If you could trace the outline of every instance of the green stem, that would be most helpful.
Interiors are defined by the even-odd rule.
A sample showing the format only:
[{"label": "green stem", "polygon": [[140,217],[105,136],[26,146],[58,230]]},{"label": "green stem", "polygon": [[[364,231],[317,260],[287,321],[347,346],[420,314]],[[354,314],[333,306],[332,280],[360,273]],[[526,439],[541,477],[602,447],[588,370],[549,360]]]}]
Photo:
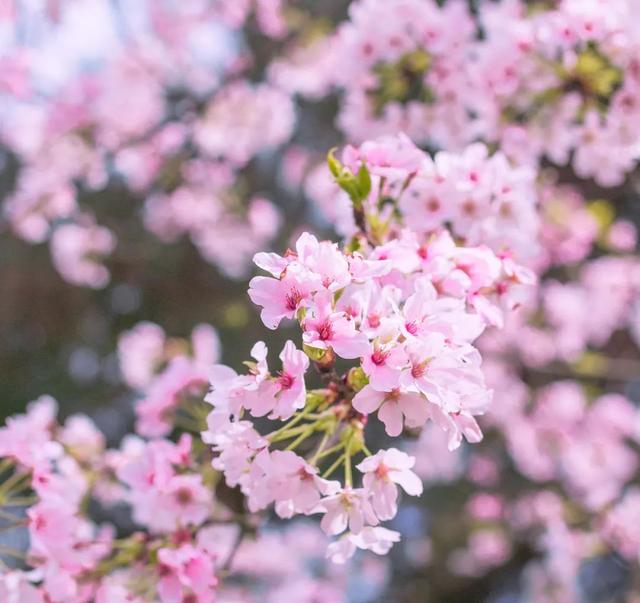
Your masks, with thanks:
[{"label": "green stem", "polygon": [[290,429],[301,421],[306,418],[317,408],[318,408],[318,404],[314,404],[313,402],[309,402],[302,410],[301,412],[294,417],[286,424],[267,435],[266,438],[271,442],[281,434]]},{"label": "green stem", "polygon": [[23,489],[26,484],[21,483],[29,479],[31,475],[29,472],[23,473],[15,472],[4,482],[0,486],[0,500],[1,500],[15,489],[16,493]]},{"label": "green stem", "polygon": [[323,436],[316,450],[310,460],[310,464],[315,465],[317,459],[322,452],[326,445],[329,439],[330,435],[328,431],[326,431]]},{"label": "green stem", "polygon": [[292,443],[287,446],[286,450],[292,450],[296,448],[299,444],[312,435],[315,430],[315,424],[313,424],[300,434],[298,438],[295,439]]},{"label": "green stem", "polygon": [[351,450],[351,446],[353,438],[355,431],[349,435],[346,443],[345,450],[344,458],[345,468],[345,482],[347,486],[351,487],[353,482],[352,475]]},{"label": "green stem", "polygon": [[324,451],[318,455],[317,459],[315,459],[316,461],[321,459],[325,457],[340,451],[344,449],[344,442],[340,442],[334,446]]},{"label": "green stem", "polygon": [[345,465],[345,482],[347,486],[352,487],[352,473],[351,454],[345,451],[344,459]]},{"label": "green stem", "polygon": [[303,433],[307,431],[310,425],[316,426],[314,422],[313,424],[307,424],[295,427],[286,431],[282,433],[278,436],[270,440],[271,443],[275,443],[296,437]]},{"label": "green stem", "polygon": [[8,469],[14,465],[12,464],[14,464],[12,459],[7,457],[0,460],[0,474],[1,474]]},{"label": "green stem", "polygon": [[313,408],[309,407],[304,409],[296,416],[292,419],[286,424],[280,428],[269,434],[265,437],[270,441],[272,441],[280,435],[299,423],[301,421],[310,413],[312,412]]},{"label": "green stem", "polygon": [[322,478],[328,478],[340,465],[344,460],[345,456],[345,454],[339,456],[333,464],[322,474]]}]

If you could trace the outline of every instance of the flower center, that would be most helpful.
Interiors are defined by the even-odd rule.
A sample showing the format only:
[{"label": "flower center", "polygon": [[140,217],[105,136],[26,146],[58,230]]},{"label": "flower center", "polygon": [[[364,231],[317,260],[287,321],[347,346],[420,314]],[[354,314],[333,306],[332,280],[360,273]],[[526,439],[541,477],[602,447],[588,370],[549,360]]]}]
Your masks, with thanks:
[{"label": "flower center", "polygon": [[462,211],[465,215],[470,216],[474,216],[476,213],[476,208],[477,210],[476,204],[473,200],[469,199],[462,204]]},{"label": "flower center", "polygon": [[425,360],[418,363],[412,363],[411,374],[414,379],[417,379],[421,377],[425,374],[427,365],[429,360]]},{"label": "flower center", "polygon": [[285,297],[285,304],[287,309],[291,311],[296,310],[303,297],[299,290],[295,287],[292,287]]},{"label": "flower center", "polygon": [[389,351],[385,351],[377,348],[370,356],[372,362],[377,366],[384,365],[390,353]]},{"label": "flower center", "polygon": [[47,527],[48,523],[46,519],[46,518],[41,515],[37,515],[33,521],[34,529],[38,532],[44,531]]},{"label": "flower center", "polygon": [[378,479],[382,480],[386,480],[388,475],[389,471],[388,467],[382,463],[380,463],[380,464],[375,471],[375,474]]},{"label": "flower center", "polygon": [[320,325],[318,329],[318,336],[320,340],[325,341],[332,339],[333,335],[334,335],[331,323],[327,320]]},{"label": "flower center", "polygon": [[438,199],[434,197],[432,197],[427,201],[426,206],[427,210],[430,212],[437,212],[440,208],[440,203]]},{"label": "flower center", "polygon": [[418,331],[418,328],[416,323],[412,321],[413,322],[409,322],[405,323],[405,329],[412,335],[416,335]]},{"label": "flower center", "polygon": [[372,313],[373,314],[369,314],[368,319],[369,324],[372,328],[376,328],[380,326],[380,318],[378,314]]},{"label": "flower center", "polygon": [[179,488],[175,494],[175,498],[179,505],[185,506],[192,502],[193,498],[192,492],[187,488]]},{"label": "flower center", "polygon": [[283,390],[287,390],[291,388],[295,381],[295,377],[283,371],[281,371],[278,375],[277,381],[280,386]]},{"label": "flower center", "polygon": [[313,474],[308,471],[305,467],[301,467],[298,471],[298,476],[301,481],[308,481],[313,479]]},{"label": "flower center", "polygon": [[385,401],[390,402],[397,402],[400,396],[400,391],[397,387],[386,394]]}]

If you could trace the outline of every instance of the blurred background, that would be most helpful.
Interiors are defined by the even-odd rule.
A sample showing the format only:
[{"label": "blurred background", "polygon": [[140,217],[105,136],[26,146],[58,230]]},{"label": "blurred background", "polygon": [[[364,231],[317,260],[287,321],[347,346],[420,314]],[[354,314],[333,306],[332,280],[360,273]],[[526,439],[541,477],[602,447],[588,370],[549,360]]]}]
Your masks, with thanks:
[{"label": "blurred background", "polygon": [[[335,124],[341,93],[327,84],[320,41],[347,16],[348,0],[295,1],[272,10],[277,2],[128,0],[0,0],[0,375],[1,417],[23,410],[27,402],[46,392],[58,399],[63,417],[80,410],[91,415],[114,445],[133,427],[136,393],[123,382],[117,355],[118,337],[141,321],[157,322],[169,337],[188,339],[195,324],[211,323],[220,335],[223,362],[237,368],[259,338],[275,349],[295,332],[266,330],[246,294],[252,255],[259,250],[284,251],[303,228],[333,238],[342,218],[330,202],[329,177],[317,175],[327,150],[346,141]],[[351,592],[352,601],[522,602],[523,568],[541,555],[534,538],[519,538],[510,543],[487,540],[477,544],[483,555],[498,559],[491,567],[457,571],[450,555],[466,546],[469,499],[496,471],[504,494],[534,491],[488,422],[486,439],[477,449],[473,480],[459,468],[469,462],[467,448],[444,460],[435,449],[421,448],[424,478],[433,482],[421,500],[403,508],[394,527],[403,533],[404,542],[393,550],[386,590],[367,599]],[[631,328],[614,328],[597,351],[536,366],[519,365],[518,378],[532,390],[566,378],[582,384],[587,392],[624,394],[633,405],[640,401],[640,358]],[[577,186],[578,206],[565,205],[564,226],[579,218],[592,221],[594,233],[583,258],[596,259],[608,250],[595,244],[616,220],[638,226],[639,174],[631,173],[622,185],[605,189],[590,181],[580,180],[568,169],[544,168],[549,183]],[[637,571],[616,552],[604,552],[569,570],[576,580],[579,602],[637,601]],[[578,266],[551,266],[547,278],[565,281],[578,278]],[[605,285],[596,302],[607,305],[614,285]],[[551,340],[565,330],[548,320]],[[552,479],[540,480],[551,492],[562,490]],[[502,380],[498,394],[512,395]],[[635,256],[635,238],[625,252]],[[458,568],[466,564],[460,552]],[[540,314],[530,320],[541,325]]]},{"label": "blurred background", "polygon": [[[224,258],[207,261],[185,233],[167,242],[144,227],[145,201],[159,193],[170,193],[191,183],[178,172],[201,158],[198,148],[182,149],[160,166],[147,186],[139,188],[113,166],[113,157],[105,180],[95,187],[70,177],[65,167],[48,165],[47,197],[72,181],[77,205],[117,237],[117,250],[103,261],[110,274],[109,283],[96,289],[74,286],[57,273],[47,241],[25,240],[12,231],[12,203],[21,191],[20,170],[26,166],[10,142],[39,128],[45,137],[52,122],[65,112],[79,114],[91,100],[76,98],[77,107],[60,107],[78,91],[80,78],[110,81],[112,65],[122,60],[147,64],[162,99],[162,108],[151,125],[117,141],[122,147],[147,143],[168,124],[194,119],[228,80],[264,81],[266,67],[281,54],[285,41],[269,39],[254,22],[241,29],[232,28],[221,15],[212,15],[195,26],[199,2],[178,11],[167,2],[167,13],[183,21],[172,24],[185,39],[163,39],[154,31],[153,10],[144,2],[84,1],[63,3],[51,15],[42,3],[16,3],[16,23],[7,18],[1,25],[4,62],[8,62],[17,45],[29,59],[24,75],[31,89],[23,95],[2,97],[3,132],[8,133],[0,151],[0,193],[6,202],[1,224],[0,257],[4,290],[0,303],[2,410],[4,417],[24,407],[25,402],[46,391],[58,398],[65,413],[93,408],[105,413],[117,406],[109,420],[119,423],[114,436],[128,428],[132,395],[120,382],[115,352],[118,334],[142,320],[157,322],[172,336],[187,336],[199,321],[215,325],[222,337],[224,361],[236,365],[248,355],[253,339],[274,337],[263,327],[246,294],[252,253],[263,247],[245,241],[254,231],[243,224],[223,224],[210,234],[224,239],[230,254],[241,254],[240,267],[231,279]],[[284,250],[292,233],[310,225],[330,231],[314,212],[299,187],[288,186],[282,170],[285,149],[282,143],[268,150],[260,149],[239,167],[221,153],[211,159],[212,170],[222,164],[233,173],[229,194],[237,197],[226,203],[237,216],[247,216],[250,197],[262,196],[278,208],[271,219],[274,232],[264,246]],[[295,126],[280,141],[306,150],[319,161],[340,139],[333,126],[335,98],[312,103],[300,101],[295,108]],[[291,10],[310,26],[320,27],[345,14],[347,2],[325,2],[311,10],[311,2]],[[161,73],[157,64],[175,60],[184,43],[189,52],[202,41],[201,47],[182,59],[183,74]],[[127,111],[127,103],[145,90],[128,90],[122,80],[111,111]],[[220,203],[213,179],[209,193],[210,206]],[[265,120],[277,119],[278,105],[266,107]],[[55,142],[44,140],[42,146],[41,153],[55,152]],[[119,152],[93,140],[92,144],[107,155]],[[19,125],[10,123],[18,115],[31,123]],[[64,224],[70,217],[62,216],[51,224]],[[1,82],[9,93],[16,82]],[[207,82],[189,82],[202,76]],[[261,132],[257,129],[252,135],[259,140]]]}]

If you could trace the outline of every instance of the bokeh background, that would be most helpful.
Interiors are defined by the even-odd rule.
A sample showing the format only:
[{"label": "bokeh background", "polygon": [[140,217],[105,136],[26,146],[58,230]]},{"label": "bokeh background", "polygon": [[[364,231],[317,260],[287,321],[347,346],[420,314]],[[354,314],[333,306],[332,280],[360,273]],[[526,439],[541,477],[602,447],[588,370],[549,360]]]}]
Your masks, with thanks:
[{"label": "bokeh background", "polygon": [[[188,336],[195,323],[206,322],[215,325],[223,339],[223,360],[233,365],[245,358],[256,335],[273,336],[260,322],[246,294],[246,282],[251,271],[248,261],[242,278],[230,279],[219,267],[206,261],[185,235],[169,245],[142,227],[143,202],[155,189],[134,192],[117,172],[97,191],[78,186],[78,204],[94,213],[98,223],[109,227],[118,238],[118,251],[105,262],[111,273],[110,285],[98,290],[71,286],[55,271],[46,243],[32,245],[13,235],[6,214],[1,223],[0,258],[5,291],[0,302],[2,344],[0,352],[4,417],[24,407],[24,402],[48,390],[60,401],[64,411],[112,408],[115,400],[121,414],[130,417],[131,393],[125,394],[119,382],[115,352],[118,334],[144,319],[159,323],[172,336]],[[4,48],[8,51],[17,40],[33,51],[31,62],[49,103],[63,90],[66,83],[86,71],[99,74],[114,58],[152,33],[148,23],[136,26],[141,14],[146,14],[146,3],[116,3],[85,0],[64,5],[58,19],[52,21],[37,2],[21,16],[20,25],[25,31],[16,34],[7,22],[4,27]],[[281,209],[281,226],[271,248],[284,250],[292,233],[308,225],[331,233],[327,223],[321,221],[301,191],[284,185],[281,170],[283,147],[252,157],[233,185],[266,197]],[[238,31],[226,27],[222,19],[213,17],[202,26],[213,42],[201,58],[193,57],[193,70],[208,65],[212,73],[244,52],[255,60],[247,77],[251,81],[261,81],[270,62],[281,54],[284,43],[269,39],[253,23]],[[290,143],[303,145],[321,157],[341,140],[334,126],[335,98],[312,103],[298,102],[296,128]],[[185,101],[202,108],[219,88],[203,95],[167,82],[165,117],[180,111]],[[21,161],[6,144],[1,147],[0,195],[5,199],[15,188]],[[329,23],[345,16],[348,2],[331,2],[301,4],[300,9],[312,17],[312,22]],[[113,417],[121,431],[127,428],[124,418]],[[5,98],[5,115],[10,115],[9,100]]]},{"label": "bokeh background", "polygon": [[[223,254],[208,259],[186,229],[167,240],[144,226],[150,198],[200,186],[184,174],[187,166],[203,158],[202,149],[188,142],[164,159],[143,186],[134,185],[130,172],[119,169],[118,157],[127,146],[142,146],[169,124],[192,124],[203,117],[215,96],[231,81],[242,80],[254,85],[275,79],[271,65],[335,27],[347,15],[348,0],[297,1],[285,6],[286,34],[276,35],[252,13],[246,20],[234,21],[233,10],[209,11],[208,2],[171,3],[152,0],[71,0],[60,2],[0,2],[0,89],[0,198],[3,204],[0,222],[0,414],[3,418],[23,409],[26,402],[48,392],[59,401],[62,417],[80,410],[91,415],[114,445],[133,427],[136,394],[123,383],[117,362],[118,335],[144,320],[160,324],[169,336],[187,338],[196,323],[213,324],[221,337],[223,362],[238,367],[257,338],[278,349],[293,332],[266,330],[246,295],[247,281],[253,271],[248,260],[230,277]],[[46,148],[55,144],[48,119],[81,111],[113,93],[107,124],[136,109],[150,88],[162,99],[162,108],[154,113],[151,123],[123,128],[115,144],[97,142],[99,118],[90,114],[79,119],[94,127],[84,131],[89,149],[98,148],[106,164],[106,177],[95,187],[80,175],[59,178],[72,186],[78,207],[116,235],[117,247],[103,261],[110,274],[109,282],[101,287],[77,286],[57,270],[48,240],[30,241],[16,232],[16,215],[7,209],[23,186],[24,171],[31,160],[36,170],[46,163]],[[388,589],[368,601],[519,602],[522,568],[538,554],[530,542],[518,542],[507,561],[481,575],[462,577],[450,571],[449,554],[465,541],[464,506],[475,486],[461,477],[430,487],[421,500],[403,509],[396,522],[405,539],[392,553]],[[261,149],[261,126],[281,119],[277,104],[267,106],[254,130],[255,141],[246,161],[230,161],[222,154],[215,160],[229,168],[232,177],[223,189],[234,199],[229,210],[244,220],[254,196],[266,199],[275,206],[274,229],[261,247],[284,251],[294,235],[307,227],[322,235],[335,236],[325,208],[319,208],[308,195],[304,176],[321,161],[329,148],[346,142],[334,123],[341,93],[331,90],[317,95],[292,95],[294,123],[282,139]],[[591,390],[622,392],[636,405],[640,400],[640,380],[638,348],[628,332],[617,332],[598,353],[629,361],[594,371],[588,362],[571,366],[559,363],[538,369],[523,367],[520,376],[531,388],[570,377]],[[616,555],[604,555],[576,569],[582,602],[631,601],[637,586],[628,562]],[[640,175],[632,172],[621,186],[605,189],[576,177],[569,169],[552,169],[555,181],[577,185],[585,200],[605,199],[621,218],[640,224]],[[209,231],[231,254],[256,236],[255,227],[232,227]],[[149,71],[150,82],[138,88],[110,73],[127,61]],[[32,136],[40,128],[46,137],[39,151],[24,155],[14,140]],[[527,490],[511,462],[504,458],[502,487]],[[74,87],[83,76],[94,80],[95,90],[83,97]],[[70,220],[64,216],[51,220],[54,226]],[[492,434],[481,446],[492,451]],[[353,601],[366,600],[364,594],[351,593]],[[313,79],[303,68],[295,77]],[[212,204],[220,203],[217,191],[212,191]]]}]

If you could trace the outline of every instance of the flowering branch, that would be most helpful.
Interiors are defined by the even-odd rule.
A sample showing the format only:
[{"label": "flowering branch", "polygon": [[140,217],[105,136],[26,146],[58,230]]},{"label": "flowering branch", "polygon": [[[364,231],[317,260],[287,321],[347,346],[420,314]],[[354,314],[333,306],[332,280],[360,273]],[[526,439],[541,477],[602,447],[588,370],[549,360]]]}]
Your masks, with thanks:
[{"label": "flowering branch", "polygon": [[[266,344],[259,342],[253,346],[247,375],[218,364],[212,371],[212,388],[206,399],[213,407],[203,439],[214,447],[213,466],[224,474],[227,484],[241,489],[252,513],[274,504],[277,515],[287,518],[297,514],[322,514],[321,528],[330,536],[341,535],[328,549],[333,560],[342,562],[358,548],[386,551],[399,536],[378,524],[395,516],[398,484],[409,494],[418,495],[423,487],[411,469],[415,460],[394,447],[372,453],[366,445],[365,425],[376,410],[390,437],[399,436],[404,425],[416,429],[431,420],[448,432],[450,449],[458,446],[463,436],[474,442],[482,437],[473,415],[486,409],[492,394],[484,385],[478,352],[471,345],[487,325],[500,323],[502,312],[510,309],[510,297],[534,281],[530,273],[515,263],[508,254],[496,255],[487,247],[458,247],[443,224],[422,237],[403,225],[398,200],[418,180],[429,176],[429,157],[401,136],[347,148],[340,162],[331,151],[328,156],[329,171],[350,199],[356,224],[365,241],[344,249],[305,233],[285,256],[257,253],[255,263],[272,276],[257,276],[250,283],[249,296],[261,309],[263,324],[275,330],[284,319],[295,320],[301,331],[302,351],[289,340],[280,354],[282,369],[274,374],[269,370]],[[326,389],[306,392],[305,376],[311,361],[320,373]],[[265,417],[286,423],[264,436],[257,431],[251,417]],[[351,363],[346,373],[337,372],[337,358]],[[330,478],[342,467],[343,482]],[[365,456],[354,468],[354,457]],[[379,203],[381,196],[392,202]]]}]

